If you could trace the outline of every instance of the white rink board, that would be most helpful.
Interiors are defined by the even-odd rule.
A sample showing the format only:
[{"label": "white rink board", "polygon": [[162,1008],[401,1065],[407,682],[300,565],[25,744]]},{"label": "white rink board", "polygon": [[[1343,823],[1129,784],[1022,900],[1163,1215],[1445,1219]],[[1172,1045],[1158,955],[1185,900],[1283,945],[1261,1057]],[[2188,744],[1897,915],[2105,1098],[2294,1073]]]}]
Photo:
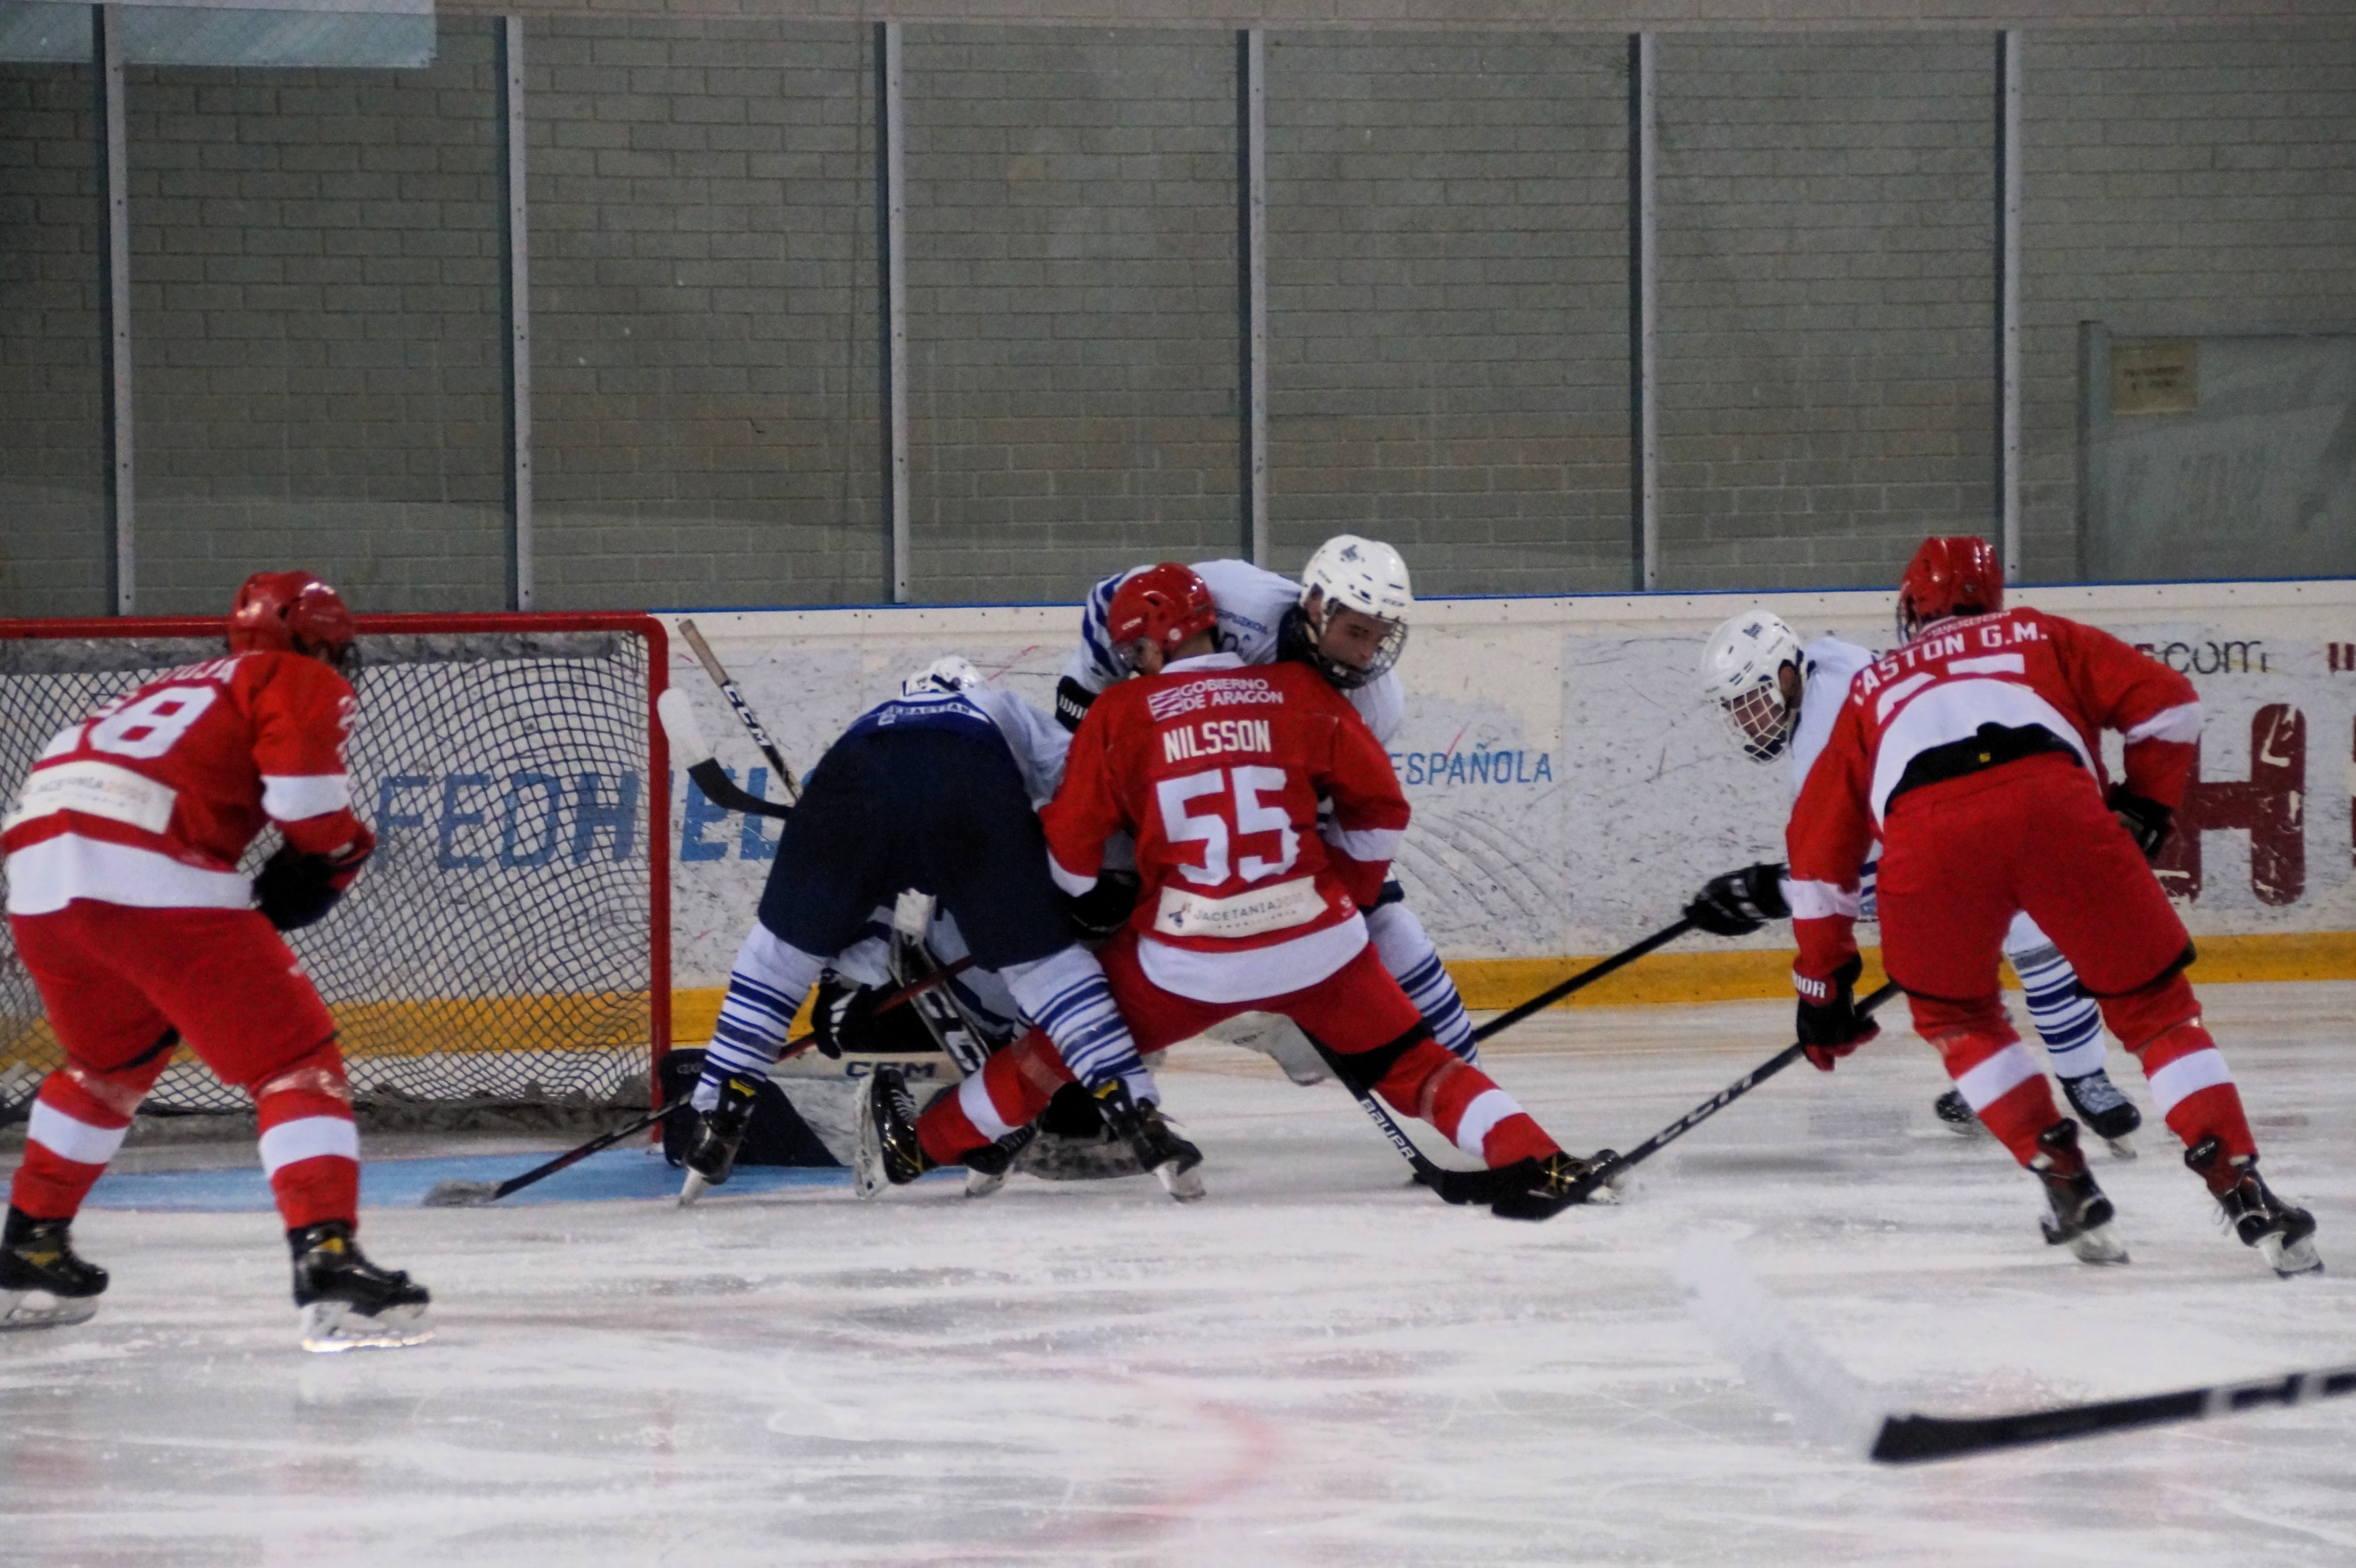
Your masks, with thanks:
[{"label": "white rink board", "polygon": [[[1789,787],[1784,767],[1748,764],[1693,689],[1700,641],[1719,621],[1755,602],[1773,607],[1806,639],[1829,631],[1878,648],[1891,645],[1891,592],[1855,592],[1433,600],[1419,603],[1402,672],[1408,718],[1393,752],[1416,816],[1398,865],[1414,908],[1448,958],[1534,957],[1608,952],[1664,923],[1707,877],[1754,859],[1780,859]],[[2183,909],[2195,935],[2356,930],[2350,810],[2356,776],[2356,581],[2024,588],[2014,600],[2083,619],[2155,649],[2192,676],[2207,709],[2203,779],[2248,780],[2253,716],[2285,704],[2304,716],[2304,890],[2286,901],[2265,902],[2253,886],[2246,831],[2206,832],[2202,889]],[[1078,635],[1076,605],[707,613],[691,614],[799,772],[862,710],[895,691],[902,674],[952,651],[1044,708]],[[738,817],[680,825],[675,880],[676,985],[721,984],[767,869]],[[684,644],[674,638],[670,680],[691,694],[722,757],[743,775],[754,750]],[[1783,945],[1778,931],[1751,944]]]}]

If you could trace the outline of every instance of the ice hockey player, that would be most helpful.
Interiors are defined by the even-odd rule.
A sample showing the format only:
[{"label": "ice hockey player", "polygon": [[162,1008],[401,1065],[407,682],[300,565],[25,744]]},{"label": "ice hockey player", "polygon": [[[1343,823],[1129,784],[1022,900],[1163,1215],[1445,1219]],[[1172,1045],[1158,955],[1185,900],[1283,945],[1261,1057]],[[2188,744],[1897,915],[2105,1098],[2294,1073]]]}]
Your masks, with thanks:
[{"label": "ice hockey player", "polygon": [[[1283,1014],[1332,1051],[1355,1081],[1425,1120],[1493,1169],[1512,1171],[1493,1208],[1506,1217],[1540,1219],[1560,1211],[1587,1165],[1561,1150],[1507,1093],[1434,1041],[1427,1023],[1370,950],[1361,903],[1376,893],[1409,812],[1386,753],[1356,713],[1316,671],[1292,661],[1255,667],[1216,646],[1210,590],[1185,566],[1165,562],[1123,581],[1105,620],[1111,645],[1138,675],[1097,699],[1074,739],[1064,784],[1043,816],[1056,882],[1076,895],[1096,882],[1108,839],[1131,833],[1144,891],[1129,923],[1099,955],[1115,997],[1142,1048],[1157,1051],[1247,1009]],[[862,1160],[892,1183],[960,1159],[1034,1117],[1069,1074],[1035,1031],[916,1118],[906,1096],[880,1073],[862,1104]],[[1175,1196],[1187,1197],[1192,1148],[1156,1167]],[[1138,1115],[1117,1083],[1098,1094],[1116,1128]],[[1320,825],[1319,800],[1333,805],[1331,822]]]},{"label": "ice hockey player", "polygon": [[[1054,795],[1070,739],[1053,720],[1012,693],[990,688],[968,660],[950,656],[906,677],[901,694],[862,713],[819,759],[784,828],[753,927],[741,944],[691,1103],[703,1115],[688,1156],[683,1204],[727,1179],[748,1124],[755,1094],[806,996],[838,954],[865,939],[872,912],[909,890],[931,896],[956,920],[980,966],[998,973],[1024,1015],[1041,1024],[1065,1060],[1092,1086],[1121,1080],[1144,1103],[1155,1094],[1096,959],[1070,935],[1034,807]],[[1002,1171],[1014,1148],[978,1149],[969,1165]]]},{"label": "ice hockey player", "polygon": [[[1795,797],[1823,747],[1855,673],[1874,661],[1870,649],[1827,635],[1804,646],[1787,624],[1762,606],[1729,618],[1709,635],[1698,674],[1704,698],[1719,710],[1747,756],[1761,763],[1786,758]],[[2024,912],[2008,929],[2003,946],[2024,987],[2030,1017],[2072,1107],[2121,1157],[2131,1157],[2141,1115],[2107,1078],[2100,1012],[2064,958]],[[1713,934],[1739,937],[1788,914],[1782,864],[1757,865],[1713,879],[1685,912],[1697,927]],[[1941,1123],[1965,1134],[1983,1130],[1962,1089],[1949,1088],[1933,1105]],[[1877,863],[1869,859],[1863,870],[1859,919],[1874,920]]]},{"label": "ice hockey player", "polygon": [[[1409,575],[1400,553],[1387,544],[1344,533],[1328,539],[1311,557],[1298,583],[1241,560],[1212,560],[1191,569],[1208,585],[1216,610],[1218,646],[1251,667],[1289,659],[1309,664],[1345,694],[1384,747],[1394,744],[1403,725],[1406,699],[1394,667],[1404,648],[1413,601]],[[1362,912],[1379,958],[1430,1024],[1439,1042],[1470,1063],[1479,1061],[1472,1026],[1455,986],[1396,880],[1386,880],[1378,898]],[[1084,606],[1081,643],[1067,664],[1057,688],[1056,717],[1074,730],[1098,694],[1129,677],[1106,627],[1109,606],[1119,587],[1146,568],[1104,579],[1093,588]]]},{"label": "ice hockey player", "polygon": [[[241,586],[228,623],[228,655],[175,670],[111,701],[53,740],[34,764],[0,836],[6,858],[10,929],[66,1058],[37,1092],[0,1243],[0,1328],[84,1321],[109,1277],[73,1251],[69,1226],[180,1043],[256,1103],[261,1157],[289,1237],[304,1348],[319,1351],[413,1344],[430,1337],[428,1292],[402,1273],[374,1266],[356,1245],[359,1144],[334,1021],[280,933],[321,919],[359,873],[375,840],[352,809],[344,752],[358,705],[341,669],[356,634],[352,614],[332,589],[304,571],[257,572]],[[238,869],[241,855],[269,823],[285,840],[252,880]]]},{"label": "ice hockey player", "polygon": [[[2155,1102],[2241,1239],[2285,1275],[2319,1269],[2312,1217],[2268,1189],[2239,1095],[2183,973],[2194,949],[2147,862],[2165,840],[2190,770],[2201,709],[2187,678],[2103,631],[2029,608],[2007,610],[1996,553],[1976,537],[1930,538],[1905,571],[1897,599],[1901,647],[1858,672],[1795,805],[1787,836],[1798,958],[1799,1037],[1823,1070],[1878,1032],[1855,1008],[1859,873],[1877,832],[1882,846],[1878,889],[1885,969],[1909,993],[1916,1031],[1935,1047],[1992,1133],[2043,1182],[2052,1212],[2046,1235],[2088,1263],[2126,1262],[2109,1202],[2086,1168],[2074,1121],[2058,1114],[2046,1081],[2011,1028],[1997,984],[2003,933],[2023,910],[2050,935],[2099,1003],[2105,1021],[2144,1068]],[[2105,729],[2124,734],[2124,780],[2107,787],[2099,741]]]}]

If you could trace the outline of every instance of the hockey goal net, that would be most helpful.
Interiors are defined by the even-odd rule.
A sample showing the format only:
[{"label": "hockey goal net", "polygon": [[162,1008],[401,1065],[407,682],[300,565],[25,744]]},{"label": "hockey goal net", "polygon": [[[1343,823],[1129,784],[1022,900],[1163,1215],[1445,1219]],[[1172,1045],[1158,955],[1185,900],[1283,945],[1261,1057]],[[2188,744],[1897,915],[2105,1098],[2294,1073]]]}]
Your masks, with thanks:
[{"label": "hockey goal net", "polygon": [[[360,1104],[643,1105],[669,1032],[668,759],[654,709],[668,666],[666,631],[651,617],[621,614],[363,615],[353,677],[359,709],[348,752],[356,808],[378,834],[378,850],[351,891],[320,923],[288,936],[336,1018],[356,1098]],[[224,650],[220,620],[0,621],[0,795],[12,801],[32,762],[50,738],[112,697]],[[4,929],[0,931],[0,1122],[24,1115],[42,1076],[62,1060],[37,992]],[[241,1110],[248,1102],[183,1051],[149,1097],[150,1110]],[[278,842],[267,830],[247,858],[250,872]]]}]

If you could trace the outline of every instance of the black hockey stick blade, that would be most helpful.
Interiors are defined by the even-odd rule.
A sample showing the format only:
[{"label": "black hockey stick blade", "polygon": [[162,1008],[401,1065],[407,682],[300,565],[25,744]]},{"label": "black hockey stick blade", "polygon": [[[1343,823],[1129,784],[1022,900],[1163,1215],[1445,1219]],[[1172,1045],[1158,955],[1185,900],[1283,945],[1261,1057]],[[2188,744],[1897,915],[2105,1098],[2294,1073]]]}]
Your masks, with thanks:
[{"label": "black hockey stick blade", "polygon": [[1575,992],[1677,938],[1694,927],[1690,919],[1683,919],[1527,999],[1472,1031],[1474,1041],[1483,1041]]},{"label": "black hockey stick blade", "polygon": [[[1573,1187],[1573,1201],[1580,1200],[1598,1186],[1611,1182],[1804,1056],[1807,1048],[1796,1041],[1624,1154],[1613,1154],[1597,1159],[1592,1169]],[[1857,1003],[1859,1015],[1869,1016],[1901,991],[1896,982],[1887,982]]]},{"label": "black hockey stick blade", "polygon": [[1887,1418],[1869,1454],[1876,1462],[1903,1464],[1954,1458],[2000,1449],[2050,1443],[2153,1425],[2203,1419],[2270,1406],[2289,1406],[2356,1392],[2356,1365],[2289,1374],[2285,1378],[2192,1389],[2137,1398],[2084,1403],[1997,1416],[1952,1418],[1913,1414]]},{"label": "black hockey stick blade", "polygon": [[790,815],[790,805],[768,801],[739,787],[717,760],[684,691],[669,687],[657,698],[658,717],[669,745],[674,762],[680,765],[710,802],[732,812],[783,818]]},{"label": "black hockey stick blade", "polygon": [[744,695],[691,620],[680,621],[679,630],[758,748],[772,765],[790,802],[798,801],[799,784]]},{"label": "black hockey stick blade", "polygon": [[711,803],[727,811],[771,818],[785,818],[792,816],[792,807],[785,804],[768,801],[744,789],[728,777],[722,764],[715,759],[707,759],[688,768],[686,772]]}]

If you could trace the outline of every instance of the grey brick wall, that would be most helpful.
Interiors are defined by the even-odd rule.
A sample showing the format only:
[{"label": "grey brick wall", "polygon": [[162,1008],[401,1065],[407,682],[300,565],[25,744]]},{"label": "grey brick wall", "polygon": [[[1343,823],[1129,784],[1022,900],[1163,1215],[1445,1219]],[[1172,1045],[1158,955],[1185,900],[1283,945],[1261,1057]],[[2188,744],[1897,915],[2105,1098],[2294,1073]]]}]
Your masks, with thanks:
[{"label": "grey brick wall", "polygon": [[860,27],[566,18],[530,22],[525,38],[530,133],[539,571],[543,605],[582,607],[873,602],[883,571],[876,488],[874,267],[867,31]]},{"label": "grey brick wall", "polygon": [[131,70],[126,93],[131,211],[140,608],[150,614],[218,612],[250,571],[301,564],[326,574],[362,610],[495,609],[503,602],[503,454],[494,80],[487,23],[445,25],[437,63],[421,71]]},{"label": "grey brick wall", "polygon": [[1664,37],[1658,50],[1662,587],[1676,589],[1871,586],[1892,582],[1924,533],[1987,530],[1994,505],[1993,442],[1995,52],[1993,36],[1908,35],[1870,37]]},{"label": "grey brick wall", "polygon": [[1277,566],[1295,570],[1322,539],[1343,529],[1383,537],[1403,549],[1422,592],[1622,591],[1630,584],[1624,42],[1534,36],[1458,37],[1299,34],[1274,37],[1268,50],[1270,499]]},{"label": "grey brick wall", "polygon": [[2030,34],[2023,57],[2025,205],[2023,531],[2026,574],[2034,581],[2077,577],[2078,322],[2103,320],[2121,333],[2161,336],[2257,327],[2356,326],[2356,35],[2344,28],[2124,37],[2112,34]]},{"label": "grey brick wall", "polygon": [[1235,554],[1237,548],[1234,48],[1231,34],[910,28],[904,38],[913,594],[920,600],[1073,599],[1097,578],[1145,559]]},{"label": "grey brick wall", "polygon": [[0,65],[0,616],[95,615],[106,612],[100,301],[96,267],[101,241],[91,77],[86,69]]}]

